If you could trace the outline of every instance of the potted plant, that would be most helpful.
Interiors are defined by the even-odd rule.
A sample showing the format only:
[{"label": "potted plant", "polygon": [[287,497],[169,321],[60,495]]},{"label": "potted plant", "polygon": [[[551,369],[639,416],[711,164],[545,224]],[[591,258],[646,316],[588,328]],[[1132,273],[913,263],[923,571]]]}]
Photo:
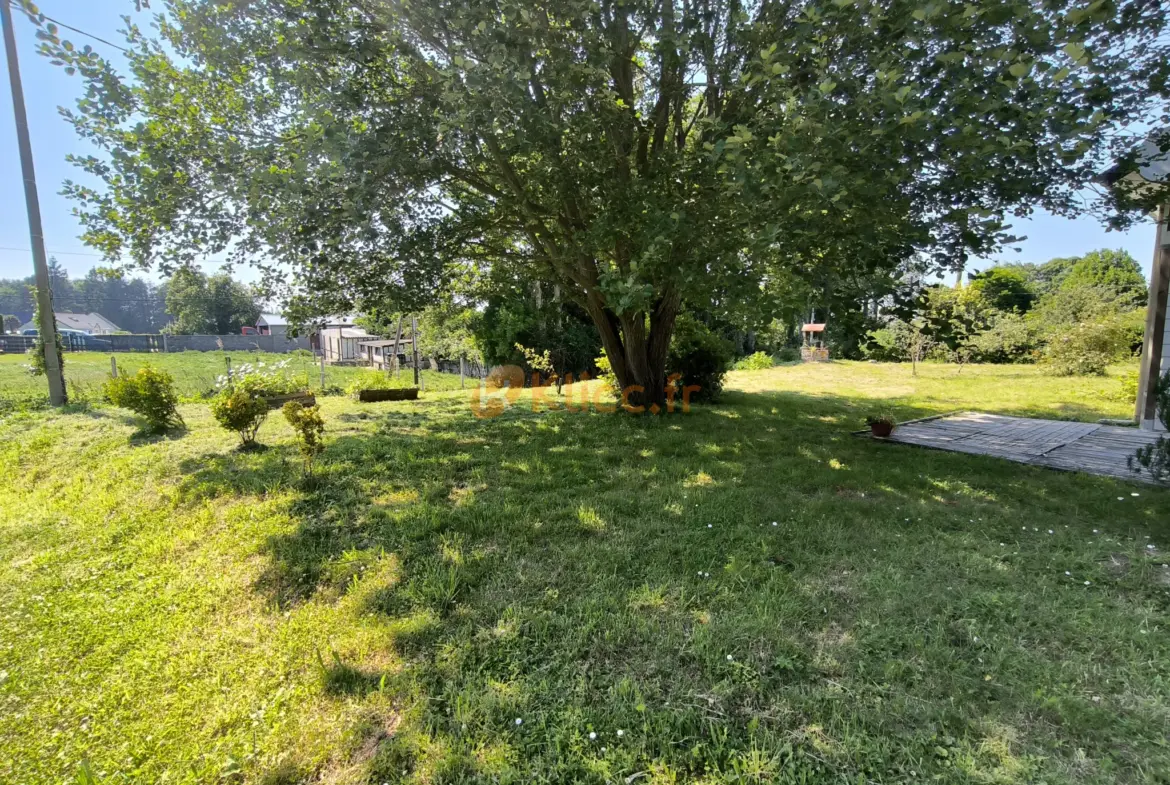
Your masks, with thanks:
[{"label": "potted plant", "polygon": [[893,431],[895,426],[895,422],[891,416],[887,415],[871,416],[866,417],[866,423],[870,427],[871,433],[874,437],[883,438],[889,437]]}]

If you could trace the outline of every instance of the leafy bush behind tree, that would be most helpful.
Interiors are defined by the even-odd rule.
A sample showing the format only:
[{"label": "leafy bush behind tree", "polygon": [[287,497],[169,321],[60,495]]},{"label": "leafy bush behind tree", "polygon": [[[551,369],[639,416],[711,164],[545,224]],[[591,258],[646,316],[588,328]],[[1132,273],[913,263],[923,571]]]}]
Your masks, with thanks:
[{"label": "leafy bush behind tree", "polygon": [[668,372],[681,374],[681,383],[686,386],[699,386],[699,390],[691,396],[691,400],[697,402],[710,402],[718,399],[723,388],[724,378],[732,363],[734,355],[731,343],[714,332],[704,323],[688,313],[682,313],[676,323],[667,360]]}]

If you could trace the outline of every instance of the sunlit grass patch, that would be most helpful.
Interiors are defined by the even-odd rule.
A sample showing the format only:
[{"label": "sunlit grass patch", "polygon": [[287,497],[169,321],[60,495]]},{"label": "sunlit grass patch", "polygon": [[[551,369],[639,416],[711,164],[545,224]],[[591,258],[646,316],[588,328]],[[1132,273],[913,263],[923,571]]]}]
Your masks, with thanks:
[{"label": "sunlit grass patch", "polygon": [[[848,435],[872,409],[889,404],[903,420],[945,407],[1107,416],[1113,405],[1090,395],[1097,381],[1065,391],[1024,369],[926,367],[915,381],[906,367],[835,363],[733,375],[724,403],[655,419],[512,408],[496,419],[477,419],[460,393],[373,409],[336,396],[321,398],[328,434],[317,485],[302,485],[289,429],[273,417],[260,430],[267,452],[241,455],[200,405],[182,407],[190,431],[178,440],[131,440],[134,425],[109,410],[21,413],[0,423],[0,618],[0,781],[72,784],[84,759],[98,782],[252,783],[631,782],[1139,782],[1170,767],[1163,731],[1170,712],[1170,569],[1162,568],[1170,541],[1167,491],[967,456],[872,444]],[[912,389],[895,402],[873,398],[874,390]]]}]

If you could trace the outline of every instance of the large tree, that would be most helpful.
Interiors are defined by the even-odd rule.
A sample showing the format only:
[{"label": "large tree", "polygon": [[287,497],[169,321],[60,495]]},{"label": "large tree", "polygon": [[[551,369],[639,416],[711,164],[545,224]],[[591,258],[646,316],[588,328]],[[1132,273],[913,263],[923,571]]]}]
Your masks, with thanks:
[{"label": "large tree", "polygon": [[262,310],[251,290],[225,273],[208,276],[195,269],[185,267],[177,270],[167,283],[166,296],[167,311],[175,320],[167,326],[168,331],[177,334],[202,334],[215,335],[238,334],[243,326],[254,326]]},{"label": "large tree", "polygon": [[517,275],[557,284],[591,316],[620,384],[641,384],[651,400],[661,400],[670,331],[685,301],[711,313],[760,300],[779,277],[806,279],[830,303],[853,276],[870,276],[919,255],[954,269],[1006,239],[1005,215],[1042,207],[1067,213],[1130,119],[1163,120],[1169,65],[1165,12],[1151,0],[1011,2],[1000,0],[668,0],[432,1],[358,0],[170,0],[156,22],[161,42],[128,25],[127,76],[93,52],[62,41],[43,19],[44,51],[86,79],[86,96],[66,116],[101,152],[76,162],[102,185],[67,184],[86,224],[85,240],[115,260],[127,255],[140,265],[178,265],[215,251],[292,270],[298,288],[327,311],[373,302],[415,310],[461,268],[506,265]]}]

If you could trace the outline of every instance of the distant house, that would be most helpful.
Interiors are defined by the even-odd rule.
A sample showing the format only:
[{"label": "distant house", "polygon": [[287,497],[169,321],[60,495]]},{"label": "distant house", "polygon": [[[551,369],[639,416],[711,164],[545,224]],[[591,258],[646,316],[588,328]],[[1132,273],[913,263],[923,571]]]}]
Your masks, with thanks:
[{"label": "distant house", "polygon": [[[371,367],[383,370],[389,370],[393,363],[395,341],[391,339],[380,339],[359,343],[360,359],[362,363]],[[411,338],[403,338],[398,342],[398,368],[404,367],[410,363],[407,358],[413,350]]]},{"label": "distant house", "polygon": [[[91,335],[108,335],[123,332],[116,324],[97,313],[79,314],[64,312],[55,312],[56,322],[58,330]],[[34,321],[29,321],[20,328],[21,334],[37,334],[40,326]]]},{"label": "distant house", "polygon": [[262,313],[257,321],[256,326],[258,333],[262,335],[272,335],[283,338],[287,334],[288,323],[283,315],[271,313]]}]

